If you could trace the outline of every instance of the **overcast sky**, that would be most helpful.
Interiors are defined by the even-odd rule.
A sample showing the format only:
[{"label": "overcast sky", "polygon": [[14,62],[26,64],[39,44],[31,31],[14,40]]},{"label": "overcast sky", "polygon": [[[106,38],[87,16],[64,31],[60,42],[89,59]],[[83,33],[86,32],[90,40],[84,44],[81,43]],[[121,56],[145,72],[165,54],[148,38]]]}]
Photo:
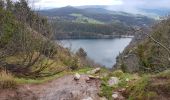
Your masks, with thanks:
[{"label": "overcast sky", "polygon": [[133,9],[138,7],[147,8],[170,8],[170,0],[31,0],[35,2],[34,3],[35,7],[40,8],[49,8],[62,7],[70,5],[70,6],[74,6],[91,5],[113,5],[113,8],[119,6],[123,7],[124,10],[124,8],[129,9]]},{"label": "overcast sky", "polygon": [[123,4],[122,0],[34,0],[35,4],[36,7],[45,8],[61,7],[67,6],[69,5],[70,6],[75,6],[90,5],[119,5]]}]

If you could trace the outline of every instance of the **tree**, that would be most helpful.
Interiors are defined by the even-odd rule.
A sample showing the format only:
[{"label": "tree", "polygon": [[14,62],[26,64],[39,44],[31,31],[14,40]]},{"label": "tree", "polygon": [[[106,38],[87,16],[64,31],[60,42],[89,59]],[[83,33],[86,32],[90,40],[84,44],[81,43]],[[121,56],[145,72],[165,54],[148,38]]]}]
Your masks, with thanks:
[{"label": "tree", "polygon": [[6,8],[8,11],[12,11],[13,9],[13,2],[10,0],[6,0]]},{"label": "tree", "polygon": [[4,5],[4,1],[2,0],[0,0],[0,9],[3,9],[5,4]]},{"label": "tree", "polygon": [[87,57],[87,54],[83,48],[80,48],[76,53],[77,56],[85,58]]}]

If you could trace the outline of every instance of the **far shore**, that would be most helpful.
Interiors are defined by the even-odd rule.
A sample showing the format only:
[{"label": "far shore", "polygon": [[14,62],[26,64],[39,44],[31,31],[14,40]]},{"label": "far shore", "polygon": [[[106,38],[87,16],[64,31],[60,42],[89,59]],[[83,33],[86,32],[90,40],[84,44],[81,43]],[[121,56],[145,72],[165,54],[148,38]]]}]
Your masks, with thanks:
[{"label": "far shore", "polygon": [[70,37],[72,36],[64,37],[59,37],[55,39],[57,40],[61,40],[74,39],[108,39],[121,38],[132,38],[135,36],[129,35],[104,35],[100,36],[87,36],[89,37],[85,36],[78,36]]}]

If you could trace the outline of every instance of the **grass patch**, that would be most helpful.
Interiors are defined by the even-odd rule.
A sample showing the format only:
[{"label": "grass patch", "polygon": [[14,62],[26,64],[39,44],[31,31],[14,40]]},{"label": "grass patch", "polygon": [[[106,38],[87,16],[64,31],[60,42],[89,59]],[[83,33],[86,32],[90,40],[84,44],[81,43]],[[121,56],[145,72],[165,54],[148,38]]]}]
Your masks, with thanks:
[{"label": "grass patch", "polygon": [[73,73],[85,74],[89,71],[93,69],[92,67],[85,67],[83,68],[82,68],[78,70],[73,71]]},{"label": "grass patch", "polygon": [[109,100],[112,100],[112,95],[114,88],[114,87],[107,86],[109,85],[105,82],[102,82],[101,87],[101,92],[100,90],[99,96],[104,97],[105,97]]},{"label": "grass patch", "polygon": [[166,71],[160,73],[156,75],[156,77],[169,78],[170,80],[170,70],[166,70]]},{"label": "grass patch", "polygon": [[129,87],[127,91],[128,93],[128,99],[131,100],[146,100],[144,99],[149,100],[157,95],[155,92],[151,91],[149,91],[149,88],[148,90],[150,84],[150,80],[149,82],[150,77],[148,76],[143,76],[141,79],[136,82],[132,83]]},{"label": "grass patch", "polygon": [[43,83],[48,82],[61,77],[65,75],[70,75],[76,73],[84,74],[88,71],[92,69],[93,68],[88,67],[87,68],[83,68],[78,70],[72,71],[67,70],[52,76],[40,78],[35,79],[25,78],[15,78],[15,81],[19,84],[39,84]]},{"label": "grass patch", "polygon": [[9,73],[8,73],[5,71],[1,71],[0,74],[0,89],[14,88],[15,88],[17,84],[14,77]]}]

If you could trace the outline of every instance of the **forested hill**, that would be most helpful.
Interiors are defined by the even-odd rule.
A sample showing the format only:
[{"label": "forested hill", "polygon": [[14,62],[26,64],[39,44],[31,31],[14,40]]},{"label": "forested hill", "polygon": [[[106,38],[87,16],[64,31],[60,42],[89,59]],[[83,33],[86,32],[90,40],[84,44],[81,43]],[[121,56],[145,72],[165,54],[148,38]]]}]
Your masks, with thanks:
[{"label": "forested hill", "polygon": [[[67,7],[58,8],[46,10],[38,11],[41,13],[39,14],[45,15],[49,17],[56,18],[60,18],[60,20],[74,21],[81,16],[82,17],[86,17],[90,19],[92,19],[102,23],[109,24],[117,22],[120,22],[129,25],[135,25],[139,26],[146,25],[150,25],[152,23],[153,19],[151,19],[145,16],[139,15],[135,15],[123,12],[110,11],[102,8],[85,8],[83,9],[75,8],[71,6],[67,6]],[[82,19],[80,22],[86,22],[86,21]],[[87,18],[87,23],[88,23],[88,19]],[[91,23],[90,21],[89,23]]]},{"label": "forested hill", "polygon": [[77,8],[69,6],[65,7],[59,8],[45,10],[37,11],[42,15],[43,15],[47,16],[50,21],[53,22],[53,26],[56,34],[56,38],[90,38],[97,37],[95,38],[100,38],[104,37],[101,35],[134,35],[133,32],[132,28],[137,27],[144,27],[152,25],[154,21],[155,20],[142,15],[136,15],[123,12],[110,11],[103,8]]}]

